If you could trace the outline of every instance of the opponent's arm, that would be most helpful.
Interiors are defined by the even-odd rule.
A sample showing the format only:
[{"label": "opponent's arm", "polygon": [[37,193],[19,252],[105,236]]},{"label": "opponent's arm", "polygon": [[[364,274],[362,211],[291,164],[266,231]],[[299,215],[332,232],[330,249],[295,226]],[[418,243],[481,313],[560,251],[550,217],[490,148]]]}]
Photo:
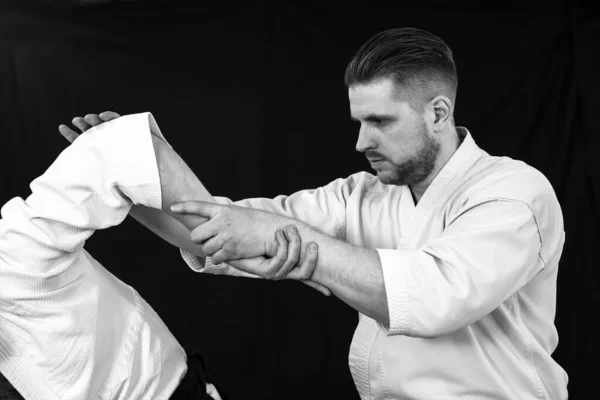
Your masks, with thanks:
[{"label": "opponent's arm", "polygon": [[[203,259],[205,259],[200,247],[191,241],[190,236],[190,230],[181,222],[168,213],[163,212],[162,210],[146,207],[142,205],[133,205],[128,214],[161,238],[174,246],[189,252]],[[120,117],[120,115],[114,112],[109,111],[99,114],[87,114],[85,118],[77,117],[72,120],[73,125],[77,127],[82,133],[93,127]],[[81,135],[65,125],[60,125],[58,129],[62,136],[72,143]],[[207,201],[214,201],[210,195],[208,197],[204,196]]]},{"label": "opponent's arm", "polygon": [[[215,201],[200,181],[178,154],[158,135],[152,133],[152,141],[160,177],[162,211],[142,206],[136,208],[132,207],[133,216],[140,222],[171,244],[204,258],[201,248],[192,242],[190,238],[190,231],[208,219],[199,216],[174,214],[170,211],[170,207],[173,203],[189,200]],[[267,257],[259,257],[235,260],[230,263],[232,266],[247,269],[249,264],[257,265],[276,270],[279,278],[285,277],[299,259],[298,255],[302,247],[300,241],[294,240],[297,235],[287,230],[278,233],[274,232]],[[91,114],[84,119],[77,118],[72,122],[83,132],[92,127],[119,117],[116,113],[107,112],[100,115],[105,118]],[[296,273],[309,276],[317,262],[301,262],[295,269]],[[60,125],[59,132],[72,143],[79,135],[64,125]],[[330,292],[326,288],[311,282],[304,282],[327,296]],[[286,263],[281,262],[282,252],[282,243],[287,245],[286,236],[289,244],[285,249]],[[315,261],[318,254],[314,254]],[[311,244],[307,243],[306,248]]]}]

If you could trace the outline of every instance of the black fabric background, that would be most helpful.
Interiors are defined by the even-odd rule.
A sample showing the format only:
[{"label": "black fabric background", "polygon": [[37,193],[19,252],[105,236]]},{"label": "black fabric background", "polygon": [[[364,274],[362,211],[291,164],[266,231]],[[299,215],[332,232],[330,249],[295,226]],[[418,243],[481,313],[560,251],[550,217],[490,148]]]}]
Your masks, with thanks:
[{"label": "black fabric background", "polygon": [[[391,6],[375,1],[356,6],[328,1],[249,1],[244,4],[184,1],[139,1],[78,8],[68,1],[2,2],[0,8],[0,198],[2,204],[14,196],[27,197],[29,181],[41,174],[67,144],[56,127],[86,113],[113,110],[123,114],[151,111],[169,140],[213,194],[235,199],[282,194],[312,188],[369,168],[363,156],[354,151],[358,127],[351,122],[342,72],[356,49],[373,34],[390,27],[417,26],[443,37],[453,50],[459,74],[456,122],[469,128],[480,147],[492,154],[518,158],[540,169],[553,184],[564,212],[566,239],[559,275],[557,318],[560,342],[554,356],[569,373],[570,399],[600,399],[597,381],[599,350],[595,320],[600,303],[599,274],[592,250],[600,244],[600,205],[599,132],[593,120],[598,109],[600,19],[594,1],[523,1],[511,5],[462,0],[431,0],[420,5],[398,0]],[[88,250],[118,277],[135,287],[157,311],[188,352],[201,351],[205,356],[212,376],[232,399],[358,399],[346,361],[358,314],[337,299],[325,297],[298,282],[270,282],[194,274],[184,263],[176,250],[130,219],[118,227],[98,233],[86,244]]]}]

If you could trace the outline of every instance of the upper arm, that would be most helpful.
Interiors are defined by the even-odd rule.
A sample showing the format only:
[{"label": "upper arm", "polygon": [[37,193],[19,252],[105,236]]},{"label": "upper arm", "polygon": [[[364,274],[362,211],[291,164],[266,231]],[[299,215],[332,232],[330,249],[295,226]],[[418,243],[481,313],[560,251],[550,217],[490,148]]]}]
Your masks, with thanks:
[{"label": "upper arm", "polygon": [[532,211],[528,205],[520,201],[501,199],[491,199],[472,206],[460,213],[438,237],[416,250],[379,250],[388,300],[391,332],[419,335],[427,333],[431,335],[447,333],[473,323],[496,308],[510,296],[533,278],[544,265],[540,257],[541,243],[539,230]]},{"label": "upper arm", "polygon": [[492,293],[498,297],[498,304],[529,281],[544,265],[540,258],[541,246],[541,238],[535,217],[530,207],[521,201],[505,199],[489,199],[481,202],[465,210],[452,220],[441,235],[429,243],[421,247],[420,251],[434,260],[442,276],[450,282],[469,282],[473,285],[493,285]]}]

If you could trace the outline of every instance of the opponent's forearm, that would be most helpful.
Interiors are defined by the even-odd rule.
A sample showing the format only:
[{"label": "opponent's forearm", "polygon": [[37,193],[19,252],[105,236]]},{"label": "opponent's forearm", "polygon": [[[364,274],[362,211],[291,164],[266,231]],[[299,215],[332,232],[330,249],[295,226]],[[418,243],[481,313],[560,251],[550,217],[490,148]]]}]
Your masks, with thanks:
[{"label": "opponent's forearm", "polygon": [[[200,247],[191,242],[189,232],[202,223],[206,221],[206,218],[190,214],[184,214],[174,213],[169,210],[172,204],[189,200],[198,200],[210,202],[216,202],[201,182],[177,153],[163,141],[157,137],[152,137],[160,177],[162,202],[162,210],[171,217],[184,224],[178,228],[173,223],[169,223],[169,229],[177,229],[183,234],[181,230],[187,228],[187,232],[185,246],[193,246],[191,253],[205,259]],[[159,229],[158,235],[165,238],[165,229]],[[165,239],[181,248],[181,241],[177,239],[176,244],[172,241]],[[236,267],[236,261],[231,261],[230,264]],[[166,218],[162,218],[163,222],[168,222]]]},{"label": "opponent's forearm", "polygon": [[206,220],[202,217],[176,214],[169,211],[171,204],[182,201],[194,199],[215,202],[213,198],[196,176],[175,151],[157,136],[152,135],[152,142],[160,178],[161,190],[162,210],[136,205],[131,208],[129,215],[167,242],[179,248],[189,252],[201,258],[205,258],[200,246],[192,242],[190,235],[190,231]]},{"label": "opponent's forearm", "polygon": [[175,203],[190,200],[198,200],[210,202],[215,202],[215,200],[196,176],[178,154],[168,145],[160,139],[155,136],[152,137],[160,177],[162,202],[162,210],[166,212],[174,218],[182,223],[190,231],[200,224],[206,221],[206,218],[198,216],[177,214],[170,211],[170,206]]},{"label": "opponent's forearm", "polygon": [[176,247],[202,258],[205,257],[200,246],[195,244],[191,239],[190,230],[172,216],[161,210],[138,205],[134,205],[130,210],[129,215],[167,242]]},{"label": "opponent's forearm", "polygon": [[[376,250],[357,246],[338,240],[298,221],[294,223],[298,228],[303,244],[313,240],[319,245],[318,262],[310,280],[329,288],[333,294],[358,311],[384,324],[389,326],[389,312],[382,269],[378,254]],[[305,255],[304,247],[301,254],[301,261]]]}]

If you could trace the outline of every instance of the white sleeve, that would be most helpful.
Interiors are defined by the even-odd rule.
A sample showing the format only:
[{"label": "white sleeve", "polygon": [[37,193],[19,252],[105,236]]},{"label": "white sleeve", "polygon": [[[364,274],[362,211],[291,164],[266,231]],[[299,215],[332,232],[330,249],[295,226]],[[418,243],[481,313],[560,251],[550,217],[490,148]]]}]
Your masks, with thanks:
[{"label": "white sleeve", "polygon": [[86,131],[71,145],[64,150],[47,170],[30,184],[32,192],[25,201],[19,197],[11,199],[2,207],[0,223],[0,272],[3,296],[14,294],[24,295],[23,290],[49,291],[65,285],[64,279],[77,279],[77,272],[70,269],[87,239],[98,229],[103,229],[119,224],[124,220],[133,204],[156,208],[162,207],[160,178],[149,126],[156,123],[150,113],[141,113],[122,117]]},{"label": "white sleeve", "polygon": [[390,317],[389,335],[399,334],[421,337],[433,337],[449,333],[473,323],[492,311],[526,283],[545,266],[540,256],[541,243],[538,228],[532,211],[524,202],[510,200],[495,200],[481,203],[467,210],[451,222],[440,236],[417,250],[403,249],[378,249],[383,272]]}]

